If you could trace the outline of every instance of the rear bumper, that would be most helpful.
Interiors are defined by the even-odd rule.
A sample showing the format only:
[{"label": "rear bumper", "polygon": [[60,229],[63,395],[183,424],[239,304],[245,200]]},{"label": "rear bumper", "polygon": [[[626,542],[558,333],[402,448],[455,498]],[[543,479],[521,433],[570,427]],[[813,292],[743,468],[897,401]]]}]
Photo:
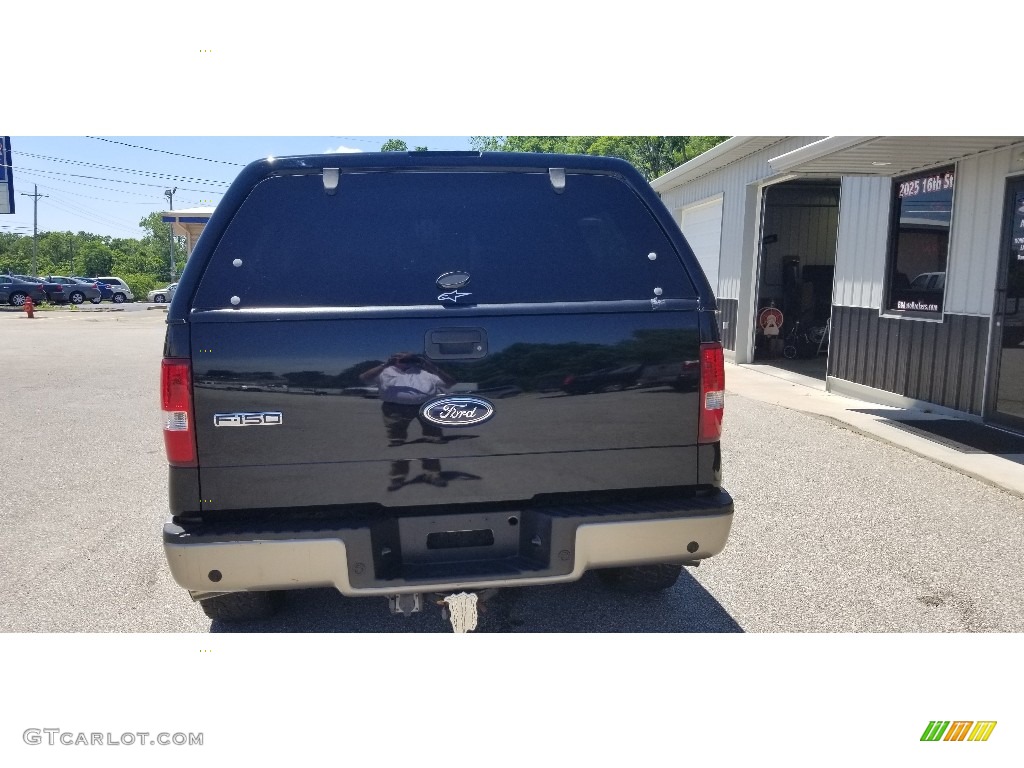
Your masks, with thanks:
[{"label": "rear bumper", "polygon": [[713,556],[724,550],[733,519],[733,502],[726,492],[704,497],[577,507],[427,514],[315,527],[250,530],[185,529],[171,522],[164,526],[164,548],[174,580],[197,596],[225,592],[334,587],[347,596],[379,596],[562,583],[578,580],[587,570],[620,566],[693,561]]}]

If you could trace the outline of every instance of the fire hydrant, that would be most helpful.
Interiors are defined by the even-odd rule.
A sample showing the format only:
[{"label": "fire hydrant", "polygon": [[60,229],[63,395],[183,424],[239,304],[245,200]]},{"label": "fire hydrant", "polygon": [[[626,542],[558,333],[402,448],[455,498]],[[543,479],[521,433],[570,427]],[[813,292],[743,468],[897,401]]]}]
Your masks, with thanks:
[{"label": "fire hydrant", "polygon": [[34,318],[34,302],[30,296],[25,298],[24,304],[24,308],[27,315],[27,318],[32,319]]}]

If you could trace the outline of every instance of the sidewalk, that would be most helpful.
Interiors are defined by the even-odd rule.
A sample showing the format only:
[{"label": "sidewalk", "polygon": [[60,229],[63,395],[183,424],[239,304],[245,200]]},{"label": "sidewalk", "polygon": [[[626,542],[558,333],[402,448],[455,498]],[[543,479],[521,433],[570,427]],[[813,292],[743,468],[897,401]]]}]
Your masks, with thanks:
[{"label": "sidewalk", "polygon": [[959,450],[946,442],[930,439],[901,428],[893,420],[914,420],[948,419],[949,416],[916,409],[905,409],[877,404],[825,392],[823,381],[764,365],[739,365],[726,362],[726,392],[744,397],[827,418],[864,435],[892,444],[1018,496],[1024,497],[1024,454],[993,455],[966,448]]}]

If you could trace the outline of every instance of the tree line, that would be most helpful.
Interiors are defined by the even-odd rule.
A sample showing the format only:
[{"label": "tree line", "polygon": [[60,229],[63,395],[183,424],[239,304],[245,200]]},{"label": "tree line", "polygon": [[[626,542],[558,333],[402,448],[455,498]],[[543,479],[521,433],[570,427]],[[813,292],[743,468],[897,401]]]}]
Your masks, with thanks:
[{"label": "tree line", "polygon": [[171,248],[173,243],[175,261],[179,274],[187,255],[183,239],[171,237],[170,225],[163,222],[161,213],[155,212],[141,219],[139,226],[144,232],[140,238],[118,238],[84,232],[41,232],[36,236],[0,232],[0,273],[39,276],[55,275],[92,277],[103,276],[117,276],[126,281],[135,295],[144,297],[147,292],[171,280]]}]

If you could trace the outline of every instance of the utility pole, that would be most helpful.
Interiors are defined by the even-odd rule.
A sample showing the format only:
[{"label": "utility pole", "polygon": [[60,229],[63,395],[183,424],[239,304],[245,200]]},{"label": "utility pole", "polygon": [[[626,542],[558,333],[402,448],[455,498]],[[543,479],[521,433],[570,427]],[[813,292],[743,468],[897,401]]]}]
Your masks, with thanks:
[{"label": "utility pole", "polygon": [[[171,282],[176,282],[176,267],[174,255],[173,225],[169,225],[169,247],[171,271]],[[169,200],[169,210],[173,212],[173,196],[176,191],[176,187],[174,188],[165,190],[164,194]]]},{"label": "utility pole", "polygon": [[48,197],[48,195],[40,195],[38,192],[38,186],[34,184],[34,189],[35,193],[31,195],[27,193],[20,193],[22,196],[34,197],[34,212],[33,235],[33,244],[32,267],[31,273],[33,277],[37,277],[37,217],[38,199],[41,197]]}]

